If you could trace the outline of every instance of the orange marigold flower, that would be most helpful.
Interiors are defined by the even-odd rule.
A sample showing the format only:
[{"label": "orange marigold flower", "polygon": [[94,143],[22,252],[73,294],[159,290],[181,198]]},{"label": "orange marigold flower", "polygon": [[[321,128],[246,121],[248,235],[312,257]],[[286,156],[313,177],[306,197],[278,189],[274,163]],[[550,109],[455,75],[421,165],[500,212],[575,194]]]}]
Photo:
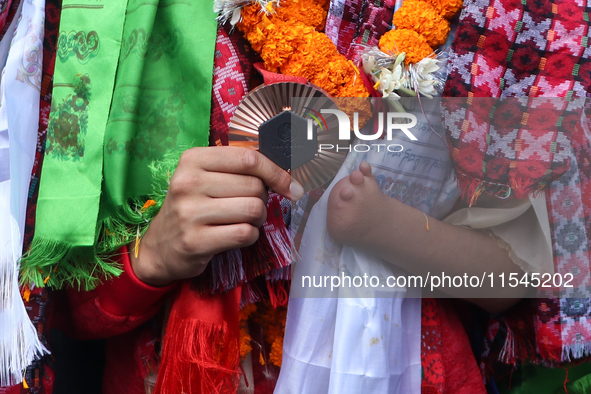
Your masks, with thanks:
[{"label": "orange marigold flower", "polygon": [[261,56],[264,61],[267,70],[272,71],[283,66],[297,50],[300,45],[306,42],[306,36],[313,32],[313,28],[298,22],[294,23],[289,23],[278,21],[265,28],[264,34],[267,38],[264,44],[261,52]]},{"label": "orange marigold flower", "polygon": [[359,115],[358,122],[359,127],[362,128],[372,117],[371,98],[367,97],[335,97],[333,99],[340,110],[344,112],[348,115],[350,119],[353,119],[355,113]]},{"label": "orange marigold flower", "polygon": [[247,34],[254,30],[261,22],[264,14],[261,10],[261,8],[258,3],[253,3],[249,5],[242,8],[241,13],[242,19],[237,25],[239,30]]},{"label": "orange marigold flower", "polygon": [[402,52],[406,52],[405,64],[416,63],[427,57],[433,53],[432,49],[428,44],[426,40],[423,36],[412,30],[406,29],[397,29],[395,30],[390,30],[382,36],[379,42],[379,47],[381,51],[389,54],[396,55]]},{"label": "orange marigold flower", "polygon": [[266,300],[262,309],[253,315],[253,320],[262,326],[265,339],[269,344],[273,344],[276,338],[283,337],[285,328],[287,309],[286,307],[279,307],[276,309],[273,308],[270,302]]},{"label": "orange marigold flower", "polygon": [[272,18],[280,19],[286,22],[300,22],[312,27],[319,31],[323,31],[326,20],[327,12],[316,0],[282,0],[279,7],[276,8],[276,13]]},{"label": "orange marigold flower", "polygon": [[422,35],[426,40],[429,45],[433,48],[437,47],[445,43],[448,34],[450,30],[450,26],[449,21],[440,16],[436,9],[430,3],[420,0],[406,0],[400,8],[394,14],[393,22],[397,29],[408,29],[413,30]]},{"label": "orange marigold flower", "polygon": [[361,77],[359,69],[354,65],[352,61],[348,60],[342,55],[342,60],[347,62],[343,66],[342,70],[344,83],[340,87],[338,93],[334,96],[339,97],[369,97],[369,93],[366,88]]},{"label": "orange marigold flower", "polygon": [[281,72],[286,75],[290,75],[303,77],[309,80],[313,79],[315,75],[322,71],[325,64],[332,58],[339,54],[333,42],[323,33],[313,32],[306,36],[306,41],[299,46],[297,50],[289,60],[281,68]]},{"label": "orange marigold flower", "polygon": [[239,312],[239,324],[240,328],[239,335],[240,357],[243,361],[247,354],[251,352],[252,348],[251,343],[251,337],[248,333],[247,329],[247,325],[249,316],[257,310],[256,304],[248,304],[243,307]]},{"label": "orange marigold flower", "polygon": [[257,306],[253,303],[251,304],[246,305],[240,310],[239,315],[239,320],[241,325],[246,324],[246,322],[251,314],[257,310]]},{"label": "orange marigold flower", "polygon": [[[362,80],[360,76],[350,78],[350,81],[341,87],[338,92],[336,96],[339,97],[357,97],[355,98],[364,97],[369,97],[369,93]],[[360,124],[364,122],[360,122]]]},{"label": "orange marigold flower", "polygon": [[267,38],[266,36],[261,29],[257,27],[252,31],[245,35],[245,38],[250,42],[251,46],[255,52],[260,53],[262,50]]},{"label": "orange marigold flower", "polygon": [[360,76],[359,69],[342,55],[338,55],[328,64],[324,71],[311,81],[313,83],[325,90],[332,96],[336,98],[336,102],[340,109],[352,118],[355,111],[359,114],[359,126],[363,127],[372,116],[370,101],[358,99],[369,97],[369,93]]},{"label": "orange marigold flower", "polygon": [[338,68],[344,63],[340,57],[336,57],[324,65],[322,71],[309,81],[325,90],[331,96],[336,96],[341,86],[346,82],[342,77],[343,71]]},{"label": "orange marigold flower", "polygon": [[320,87],[332,96],[337,97],[368,97],[369,93],[365,87],[360,76],[358,68],[355,66],[342,55],[339,54],[331,59],[323,68],[322,72],[318,73],[310,82]]},{"label": "orange marigold flower", "polygon": [[282,355],[283,343],[284,339],[283,336],[280,336],[275,339],[271,346],[271,350],[269,355],[269,359],[271,363],[279,367],[283,366],[282,365]]},{"label": "orange marigold flower", "polygon": [[[251,320],[258,324],[262,328],[265,341],[271,346],[271,350],[269,354],[269,359],[265,360],[261,351],[258,362],[264,366],[267,360],[277,366],[281,366],[283,341],[285,329],[287,310],[287,306],[282,306],[274,308],[269,300],[266,300],[262,303],[258,303],[259,307],[251,315]],[[250,342],[246,343],[246,338],[243,334],[241,328],[241,357],[242,351],[248,349]]]},{"label": "orange marigold flower", "polygon": [[258,3],[252,3],[254,4],[242,8],[242,20],[237,25],[240,31],[244,32],[245,37],[250,43],[254,51],[258,53],[262,50],[263,45],[267,38],[262,30],[268,22],[268,19],[262,11]]},{"label": "orange marigold flower", "polygon": [[240,359],[244,361],[245,356],[252,351],[251,341],[251,337],[248,333],[245,327],[244,328],[240,328],[239,336],[240,352]]},{"label": "orange marigold flower", "polygon": [[452,19],[458,11],[463,5],[463,0],[425,0],[433,5],[433,6],[441,16],[447,19]]}]

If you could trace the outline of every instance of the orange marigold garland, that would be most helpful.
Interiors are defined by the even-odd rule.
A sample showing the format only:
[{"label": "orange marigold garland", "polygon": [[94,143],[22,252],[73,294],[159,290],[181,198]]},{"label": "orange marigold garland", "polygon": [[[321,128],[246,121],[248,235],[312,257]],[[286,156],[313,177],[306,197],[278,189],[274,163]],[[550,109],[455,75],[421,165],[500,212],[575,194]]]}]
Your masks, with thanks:
[{"label": "orange marigold garland", "polygon": [[321,71],[312,78],[310,82],[322,87],[332,96],[337,97],[347,97],[347,94],[342,94],[342,92],[352,88],[352,86],[347,86],[348,82],[357,78],[361,83],[361,79],[358,76],[358,69],[347,60],[339,57],[334,57],[324,64]]},{"label": "orange marigold garland", "polygon": [[271,345],[271,351],[269,355],[269,361],[276,366],[281,367],[283,341],[285,330],[287,310],[287,306],[273,308],[270,301],[267,300],[258,308],[257,313],[253,314],[253,320],[263,328],[263,335],[267,343]]},{"label": "orange marigold garland", "polygon": [[431,3],[420,0],[405,0],[402,5],[395,13],[393,18],[393,22],[397,29],[408,29],[413,30],[422,35],[430,46],[434,48],[444,44],[450,31],[450,26],[449,22],[441,16]]},{"label": "orange marigold garland", "polygon": [[326,0],[283,0],[278,7],[275,2],[268,2],[264,9],[258,1],[242,8],[242,20],[237,24],[255,51],[261,54],[267,70],[306,78],[335,97],[344,97],[352,95],[359,97],[369,97],[369,93],[358,76],[359,69],[338,52],[334,44],[326,35],[317,31],[323,28],[326,18]]},{"label": "orange marigold garland", "polygon": [[379,42],[379,46],[380,50],[388,54],[397,55],[403,51],[406,55],[404,60],[405,64],[416,63],[429,56],[434,52],[424,37],[415,31],[407,29],[397,29],[395,30],[390,30],[382,36]]},{"label": "orange marigold garland", "polygon": [[418,95],[432,98],[444,84],[442,77],[436,74],[440,68],[438,64],[438,53],[432,50],[446,42],[450,29],[448,19],[452,18],[462,6],[462,0],[404,0],[403,5],[394,13],[393,22],[395,28],[382,36],[379,43],[379,48],[373,47],[366,50],[363,55],[363,67],[366,73],[370,74],[377,90],[382,93],[384,98],[389,98],[393,106],[398,110],[403,110],[396,101],[400,98],[399,93],[414,96]]},{"label": "orange marigold garland", "polygon": [[271,363],[279,367],[283,366],[282,365],[282,355],[284,335],[281,336],[278,337],[277,336],[271,346],[271,350],[269,355],[269,359]]},{"label": "orange marigold garland", "polygon": [[307,42],[307,36],[314,32],[311,27],[299,22],[291,23],[279,21],[270,24],[265,28],[264,35],[267,37],[260,52],[261,56],[265,63],[265,67],[269,71],[277,72],[279,68],[283,67],[286,63],[290,62],[298,48]]},{"label": "orange marigold garland", "polygon": [[281,68],[281,72],[286,75],[295,75],[303,77],[311,81],[319,74],[322,73],[326,65],[323,63],[328,59],[338,58],[338,53],[332,41],[324,34],[315,31],[306,35],[306,41],[299,46],[298,50],[293,53],[289,61]]},{"label": "orange marigold garland", "polygon": [[252,351],[251,338],[247,328],[249,319],[251,319],[263,329],[263,336],[265,340],[270,346],[271,349],[267,360],[263,356],[263,352],[260,353],[260,364],[265,365],[267,361],[279,367],[281,367],[283,341],[285,330],[287,307],[283,306],[275,309],[268,300],[261,303],[245,305],[241,310],[239,318],[240,330],[240,359],[244,360],[247,355]]},{"label": "orange marigold garland", "polygon": [[[242,15],[241,21],[238,25],[239,29],[244,33],[245,37],[249,42],[254,50],[258,53],[260,53],[267,38],[263,33],[264,27],[269,22],[264,12],[261,12],[260,6],[254,2],[253,4],[242,8],[241,16]],[[264,17],[267,23],[263,23]]]},{"label": "orange marigold garland", "polygon": [[323,30],[326,22],[327,12],[323,7],[323,2],[304,0],[282,0],[279,7],[275,8],[275,12],[274,19],[280,19],[286,22],[300,22],[312,27],[318,31]]}]

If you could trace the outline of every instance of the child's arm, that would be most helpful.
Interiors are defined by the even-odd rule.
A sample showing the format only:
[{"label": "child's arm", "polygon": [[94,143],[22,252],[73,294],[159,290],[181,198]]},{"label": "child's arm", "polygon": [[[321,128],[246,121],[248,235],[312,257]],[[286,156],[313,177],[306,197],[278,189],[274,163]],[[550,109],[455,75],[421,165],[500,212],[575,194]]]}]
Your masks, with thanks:
[{"label": "child's arm", "polygon": [[[466,228],[452,225],[424,215],[422,212],[382,193],[371,173],[371,167],[366,163],[362,163],[360,169],[338,183],[333,189],[329,198],[327,224],[329,233],[337,242],[362,248],[387,261],[395,261],[405,270],[414,274],[439,273],[443,272],[450,276],[474,276],[482,277],[483,273],[493,274],[496,279],[500,273],[519,273],[518,278],[523,277],[523,272],[511,259],[506,251],[498,247],[494,239],[484,233]],[[501,288],[498,281],[494,290],[496,295],[503,298],[485,298],[469,299],[474,303],[491,312],[500,312],[515,304],[526,293],[523,288]],[[463,297],[462,292],[452,288],[445,291],[452,296]],[[482,292],[491,291],[490,282],[484,281]]]}]

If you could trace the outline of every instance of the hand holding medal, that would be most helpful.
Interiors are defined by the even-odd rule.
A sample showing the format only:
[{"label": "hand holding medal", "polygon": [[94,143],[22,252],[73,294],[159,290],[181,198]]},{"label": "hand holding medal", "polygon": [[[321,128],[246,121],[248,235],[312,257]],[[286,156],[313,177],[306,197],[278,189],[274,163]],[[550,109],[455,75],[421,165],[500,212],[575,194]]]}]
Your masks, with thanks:
[{"label": "hand holding medal", "polygon": [[305,192],[326,184],[339,169],[346,155],[346,151],[336,152],[329,152],[320,150],[320,143],[336,144],[338,137],[337,128],[329,122],[337,123],[335,117],[330,117],[328,124],[316,108],[337,108],[335,103],[322,91],[310,85],[292,82],[280,82],[258,87],[245,97],[237,109],[230,124],[230,145],[257,149],[283,169],[291,173],[293,179],[303,186]]},{"label": "hand holding medal", "polygon": [[[300,183],[306,191],[319,187],[332,178],[344,160],[346,151],[326,153],[320,150],[320,144],[336,144],[337,135],[331,135],[330,130],[338,130],[328,121],[338,122],[333,115],[323,119],[318,108],[337,108],[328,97],[368,97],[369,93],[363,82],[361,74],[357,66],[338,51],[334,43],[323,32],[329,3],[325,0],[279,1],[257,0],[247,5],[237,2],[230,3],[219,0],[220,20],[228,20],[242,31],[254,51],[260,54],[265,66],[258,67],[261,73],[280,73],[284,75],[273,74],[282,81],[254,89],[242,102],[236,111],[230,125],[230,145],[245,146],[259,150],[283,168],[291,172],[293,179]],[[312,124],[312,132],[308,135],[308,124]],[[230,15],[236,16],[240,7],[240,16],[230,19]],[[297,125],[304,125],[303,130]]]}]

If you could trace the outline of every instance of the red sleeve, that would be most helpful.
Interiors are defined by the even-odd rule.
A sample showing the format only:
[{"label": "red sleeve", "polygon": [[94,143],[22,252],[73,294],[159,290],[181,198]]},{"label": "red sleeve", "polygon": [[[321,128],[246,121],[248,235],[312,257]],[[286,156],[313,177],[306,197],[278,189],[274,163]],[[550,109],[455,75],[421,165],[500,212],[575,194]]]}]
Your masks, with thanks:
[{"label": "red sleeve", "polygon": [[52,325],[76,339],[96,339],[110,337],[127,332],[139,326],[155,315],[161,306],[165,295],[177,286],[173,284],[166,287],[153,287],[142,282],[134,275],[126,246],[120,249],[119,262],[123,267],[123,272],[120,276],[106,281],[91,291],[83,291],[72,288],[61,292],[56,292],[52,321]]}]

